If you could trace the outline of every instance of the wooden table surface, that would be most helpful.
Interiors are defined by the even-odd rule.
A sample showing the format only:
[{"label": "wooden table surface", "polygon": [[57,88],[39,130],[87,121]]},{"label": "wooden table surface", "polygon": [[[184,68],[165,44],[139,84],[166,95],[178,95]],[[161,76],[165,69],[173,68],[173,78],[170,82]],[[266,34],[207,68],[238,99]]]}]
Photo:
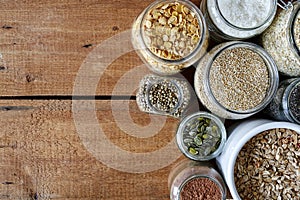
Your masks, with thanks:
[{"label": "wooden table surface", "polygon": [[[106,1],[102,0],[2,0],[0,10],[0,148],[0,199],[102,199],[106,200],[125,199],[136,200],[151,199],[156,200],[169,199],[168,178],[173,167],[181,160],[186,159],[179,151],[174,141],[174,136],[179,120],[168,117],[151,115],[140,112],[135,101],[135,95],[140,79],[149,72],[132,48],[130,38],[130,31],[133,21],[151,1],[123,0]],[[194,72],[192,68],[184,73],[185,77],[192,77]],[[195,99],[196,109],[203,109]],[[198,7],[201,1],[194,1]]]}]

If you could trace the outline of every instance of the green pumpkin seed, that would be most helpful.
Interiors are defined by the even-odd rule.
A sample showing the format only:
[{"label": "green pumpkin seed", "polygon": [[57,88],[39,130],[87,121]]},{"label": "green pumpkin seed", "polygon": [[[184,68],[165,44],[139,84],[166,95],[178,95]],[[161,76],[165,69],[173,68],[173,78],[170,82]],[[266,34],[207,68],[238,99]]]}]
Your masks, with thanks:
[{"label": "green pumpkin seed", "polygon": [[204,134],[202,137],[203,139],[207,139],[208,138],[208,134]]},{"label": "green pumpkin seed", "polygon": [[219,147],[221,135],[220,135],[218,127],[212,120],[204,117],[199,117],[198,119],[194,120],[190,123],[187,125],[189,126],[184,129],[183,139],[184,143],[188,149],[188,152],[193,155],[197,155],[205,157],[206,156],[214,152]]},{"label": "green pumpkin seed", "polygon": [[208,124],[210,124],[211,120],[207,118],[206,118],[205,122]]},{"label": "green pumpkin seed", "polygon": [[189,147],[188,152],[189,150],[189,154],[190,152],[193,156],[194,155],[198,154],[198,152],[195,148]]},{"label": "green pumpkin seed", "polygon": [[186,144],[193,142],[193,139],[189,138],[185,138],[187,139],[184,139],[184,143],[188,143]]},{"label": "green pumpkin seed", "polygon": [[205,130],[207,128],[203,125],[202,127],[201,125],[200,131],[202,134]]},{"label": "green pumpkin seed", "polygon": [[203,121],[205,119],[203,117],[199,117],[198,119],[199,121]]},{"label": "green pumpkin seed", "polygon": [[212,126],[212,130],[213,132],[217,132],[218,129],[217,126],[213,125],[215,126]]},{"label": "green pumpkin seed", "polygon": [[194,141],[197,146],[203,145],[202,144],[202,142],[201,135],[199,134],[195,136]]}]

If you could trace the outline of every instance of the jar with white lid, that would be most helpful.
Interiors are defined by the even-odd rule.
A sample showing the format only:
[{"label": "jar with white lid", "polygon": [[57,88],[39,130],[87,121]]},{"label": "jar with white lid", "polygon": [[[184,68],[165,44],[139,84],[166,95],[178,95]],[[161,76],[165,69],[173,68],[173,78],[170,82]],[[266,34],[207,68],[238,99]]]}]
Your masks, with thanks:
[{"label": "jar with white lid", "polygon": [[269,54],[261,47],[253,43],[238,41],[233,41],[231,42],[222,43],[216,46],[201,59],[196,70],[194,80],[195,92],[204,106],[213,113],[223,118],[230,119],[242,119],[250,116],[264,109],[270,102],[276,93],[279,78],[277,68],[275,63]]},{"label": "jar with white lid", "polygon": [[241,40],[250,38],[258,35],[262,33],[271,23],[276,13],[277,7],[277,2],[274,0],[231,0],[202,0],[200,7],[206,19],[210,35],[213,39],[217,41],[232,40]]},{"label": "jar with white lid", "polygon": [[133,24],[132,35],[132,44],[138,54],[151,71],[161,75],[172,75],[178,73],[197,62],[206,52],[208,45],[208,33],[205,20],[199,8],[189,1],[185,0],[158,0],[149,5],[138,17]]},{"label": "jar with white lid", "polygon": [[283,6],[283,9],[279,10],[273,22],[270,26],[262,35],[262,42],[263,46],[276,62],[279,72],[285,75],[290,76],[300,76],[300,21],[300,1],[296,1],[292,3],[290,2]]}]

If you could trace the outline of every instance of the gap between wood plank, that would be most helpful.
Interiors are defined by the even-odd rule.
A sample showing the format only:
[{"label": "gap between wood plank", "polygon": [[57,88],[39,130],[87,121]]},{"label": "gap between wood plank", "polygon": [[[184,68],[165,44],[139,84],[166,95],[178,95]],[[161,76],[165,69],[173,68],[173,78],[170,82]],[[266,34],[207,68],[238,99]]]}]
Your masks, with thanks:
[{"label": "gap between wood plank", "polygon": [[58,95],[54,96],[46,95],[42,95],[40,96],[4,96],[0,97],[0,100],[136,100],[136,96],[118,95],[115,96],[111,95],[92,96],[81,96],[63,95]]}]

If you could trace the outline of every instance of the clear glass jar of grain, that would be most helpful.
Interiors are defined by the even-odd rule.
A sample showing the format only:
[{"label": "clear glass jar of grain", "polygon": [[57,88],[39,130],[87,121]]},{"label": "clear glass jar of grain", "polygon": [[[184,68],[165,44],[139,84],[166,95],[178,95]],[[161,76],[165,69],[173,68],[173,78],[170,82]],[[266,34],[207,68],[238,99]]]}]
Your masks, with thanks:
[{"label": "clear glass jar of grain", "polygon": [[277,5],[275,0],[243,0],[239,1],[233,0],[202,0],[200,7],[206,20],[211,37],[216,41],[233,40],[241,40],[250,38],[258,35],[264,31],[271,23],[276,13]]},{"label": "clear glass jar of grain", "polygon": [[273,22],[269,28],[262,34],[262,43],[267,52],[272,56],[276,63],[279,71],[283,74],[289,76],[300,76],[300,21],[300,1],[296,1],[293,3],[289,2],[282,8],[284,9],[279,10]]},{"label": "clear glass jar of grain", "polygon": [[287,121],[300,124],[300,78],[291,78],[280,82],[275,98],[274,98],[264,111],[266,114],[277,120],[286,121]]},{"label": "clear glass jar of grain", "polygon": [[170,75],[178,73],[197,62],[206,52],[208,45],[208,32],[204,18],[201,12],[194,4],[189,1],[183,0],[166,0],[168,1],[159,0],[148,6],[138,17],[133,24],[132,35],[132,43],[136,51],[141,58],[153,72],[162,75]]},{"label": "clear glass jar of grain", "polygon": [[231,42],[223,43],[216,46],[201,59],[196,70],[194,81],[196,93],[203,105],[209,110],[220,117],[231,119],[240,119],[248,117],[262,110],[270,103],[276,92],[278,85],[278,71],[275,63],[269,54],[262,48],[256,44],[245,42],[233,41]]},{"label": "clear glass jar of grain", "polygon": [[199,162],[187,160],[182,160],[172,169],[169,175],[168,182],[170,193],[170,200],[184,200],[199,199],[203,199],[226,200],[226,186],[224,181],[220,174],[218,173],[210,163],[204,162]]},{"label": "clear glass jar of grain", "polygon": [[163,77],[151,74],[144,76],[140,82],[138,91],[136,97],[136,101],[138,106],[141,111],[154,114],[170,116],[176,118],[180,118],[185,115],[191,98],[189,83],[184,79],[169,77]]}]

